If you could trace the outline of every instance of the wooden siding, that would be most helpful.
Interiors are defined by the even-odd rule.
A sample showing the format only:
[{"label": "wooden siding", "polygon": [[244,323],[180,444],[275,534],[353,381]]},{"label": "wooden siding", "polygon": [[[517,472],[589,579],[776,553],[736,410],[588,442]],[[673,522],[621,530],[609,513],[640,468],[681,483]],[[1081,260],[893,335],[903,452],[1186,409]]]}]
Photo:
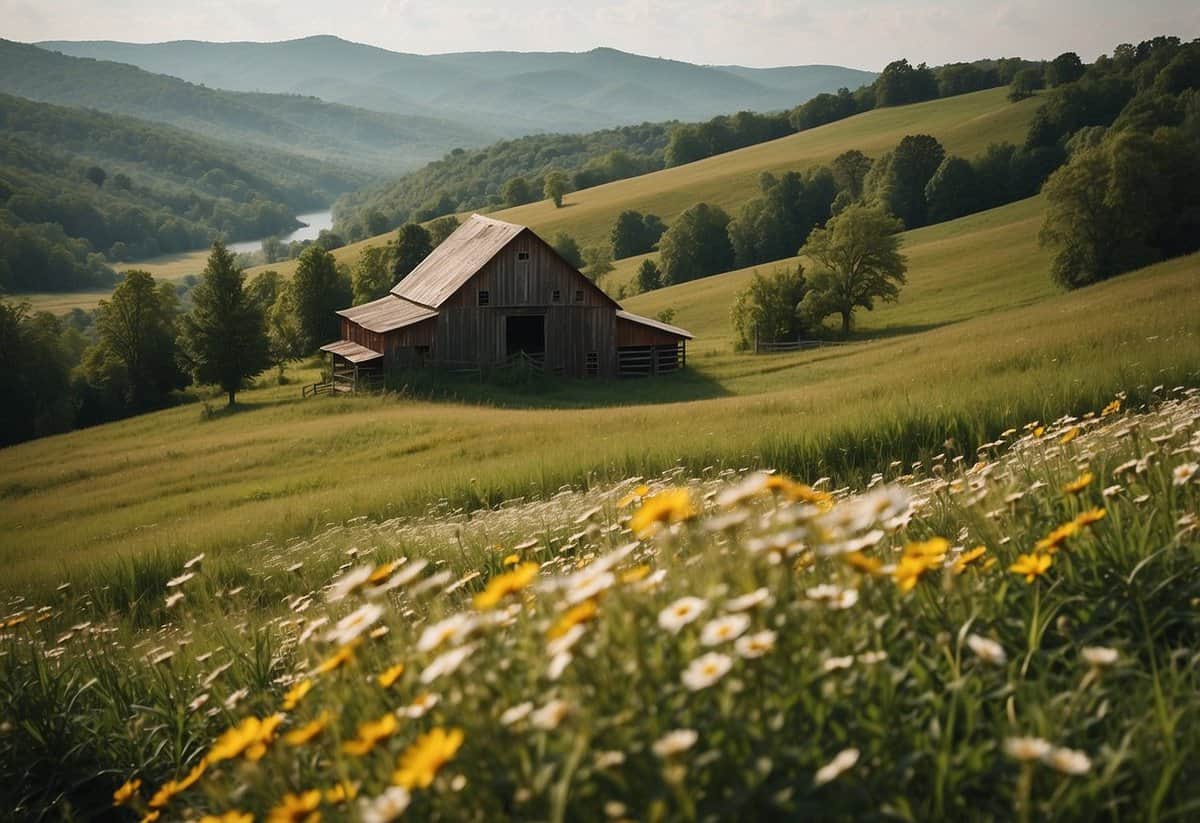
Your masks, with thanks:
[{"label": "wooden siding", "polygon": [[[512,353],[506,351],[507,317],[539,315],[545,316],[545,367],[548,372],[579,376],[586,375],[589,354],[594,356],[599,375],[616,374],[616,307],[611,299],[567,263],[532,232],[523,232],[439,307],[434,355],[437,361],[483,365],[502,361]],[[478,306],[480,290],[488,291],[487,306]],[[528,260],[519,260],[521,252],[529,254]],[[556,289],[560,300],[553,300]]]}]

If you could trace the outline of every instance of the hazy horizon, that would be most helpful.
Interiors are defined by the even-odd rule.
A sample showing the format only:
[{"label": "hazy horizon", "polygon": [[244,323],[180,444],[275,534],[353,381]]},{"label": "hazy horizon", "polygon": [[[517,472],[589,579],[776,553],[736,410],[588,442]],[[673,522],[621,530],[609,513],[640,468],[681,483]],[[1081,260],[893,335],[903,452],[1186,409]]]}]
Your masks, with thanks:
[{"label": "hazy horizon", "polygon": [[621,1],[581,9],[560,7],[546,0],[515,0],[502,8],[477,0],[463,0],[452,14],[441,14],[411,0],[343,0],[337,22],[323,19],[326,3],[298,0],[285,7],[259,0],[191,0],[187,3],[146,0],[113,0],[102,5],[88,0],[61,0],[51,11],[26,0],[0,0],[7,38],[29,42],[53,40],[104,40],[145,43],[191,40],[218,42],[274,42],[326,35],[394,51],[423,54],[475,51],[586,51],[600,47],[696,63],[765,67],[825,63],[877,71],[898,57],[933,64],[1006,56],[1047,59],[1065,51],[1076,51],[1088,62],[1122,42],[1136,42],[1162,33],[1190,39],[1200,34],[1200,6],[1185,0],[1159,0],[1134,7],[1117,0],[1066,0],[1051,9],[1030,0],[994,3],[964,2],[945,8],[930,2],[904,8],[888,0],[823,1],[802,7],[776,0]]}]

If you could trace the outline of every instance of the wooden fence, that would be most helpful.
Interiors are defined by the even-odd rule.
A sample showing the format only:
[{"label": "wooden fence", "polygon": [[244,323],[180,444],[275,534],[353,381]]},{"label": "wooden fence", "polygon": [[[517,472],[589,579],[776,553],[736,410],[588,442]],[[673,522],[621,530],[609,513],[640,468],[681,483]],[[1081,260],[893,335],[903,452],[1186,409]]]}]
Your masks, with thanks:
[{"label": "wooden fence", "polygon": [[754,353],[769,353],[792,352],[829,346],[841,345],[841,341],[806,340],[771,342],[760,341],[756,339]]}]

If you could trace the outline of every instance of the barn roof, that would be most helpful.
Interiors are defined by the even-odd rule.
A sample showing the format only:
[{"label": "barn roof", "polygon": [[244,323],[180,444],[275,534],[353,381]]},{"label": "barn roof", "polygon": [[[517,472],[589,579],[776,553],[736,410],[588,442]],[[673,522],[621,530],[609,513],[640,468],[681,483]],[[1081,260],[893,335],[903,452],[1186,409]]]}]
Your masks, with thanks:
[{"label": "barn roof", "polygon": [[372,360],[383,357],[383,354],[351,341],[347,340],[342,340],[322,346],[321,350],[335,354],[355,364]]},{"label": "barn roof", "polygon": [[616,313],[617,318],[653,328],[666,333],[686,339],[693,339],[693,335],[689,332],[681,328],[656,320],[648,318],[623,310],[618,310]]},{"label": "barn roof", "polygon": [[391,294],[432,309],[440,306],[491,260],[510,242],[523,231],[525,227],[475,214],[470,217],[391,290]]},{"label": "barn roof", "polygon": [[361,305],[337,311],[338,315],[346,318],[370,332],[385,333],[437,316],[437,311],[402,298],[389,294],[381,298]]}]

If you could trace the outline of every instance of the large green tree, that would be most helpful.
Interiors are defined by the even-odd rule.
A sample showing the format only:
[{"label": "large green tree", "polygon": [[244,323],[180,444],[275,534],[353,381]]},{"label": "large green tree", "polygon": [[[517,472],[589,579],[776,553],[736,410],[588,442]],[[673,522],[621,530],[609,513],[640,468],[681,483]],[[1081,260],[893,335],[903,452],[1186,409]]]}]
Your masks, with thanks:
[{"label": "large green tree", "polygon": [[803,301],[803,312],[816,323],[833,314],[840,315],[843,335],[849,335],[854,313],[859,307],[870,311],[878,300],[889,302],[897,299],[900,288],[906,281],[906,258],[899,252],[900,240],[897,234],[902,228],[900,221],[880,209],[861,205],[852,205],[830,220],[825,227],[812,232],[800,253],[816,263],[817,268],[808,281],[808,291]]},{"label": "large green tree", "polygon": [[939,142],[929,134],[906,135],[893,151],[879,158],[869,176],[867,186],[870,191],[869,199],[902,220],[906,228],[916,228],[927,223],[927,204],[925,198],[925,188],[945,157],[945,151]]},{"label": "large green tree", "polygon": [[419,224],[409,222],[399,229],[392,248],[392,282],[398,282],[408,275],[414,268],[432,252],[433,248],[432,238],[429,231]]},{"label": "large green tree", "polygon": [[213,245],[199,285],[192,292],[193,309],[182,319],[180,340],[182,358],[196,383],[216,384],[226,393],[229,406],[234,405],[237,393],[246,380],[260,373],[270,365],[267,336],[262,308],[244,286],[244,273],[236,264],[234,256],[221,242]]},{"label": "large green tree", "polygon": [[583,268],[585,262],[579,245],[575,238],[564,232],[558,232],[555,236],[551,245],[554,249],[564,260],[577,269]]},{"label": "large green tree", "polygon": [[671,284],[684,282],[729,270],[733,266],[734,254],[728,232],[730,216],[720,207],[700,202],[684,211],[663,235],[659,244],[664,283]]},{"label": "large green tree", "polygon": [[927,216],[930,222],[935,223],[953,219],[979,210],[985,207],[982,193],[971,162],[956,156],[948,156],[942,163],[926,185],[925,194],[928,209]]},{"label": "large green tree", "polygon": [[456,230],[460,227],[460,222],[455,215],[448,215],[434,220],[429,223],[428,228],[430,235],[431,246],[435,248],[451,235]]},{"label": "large green tree", "polygon": [[831,167],[834,180],[839,189],[848,193],[848,197],[853,201],[859,201],[863,196],[863,189],[864,181],[872,166],[872,160],[859,150],[853,149],[842,153],[833,160]]},{"label": "large green tree", "polygon": [[172,284],[157,284],[152,276],[144,270],[125,271],[124,279],[108,300],[100,301],[97,311],[96,323],[98,342],[93,362],[110,358],[120,367],[125,405],[136,409],[143,409],[161,403],[168,393],[187,384],[187,377],[177,365],[176,350],[178,301]]},{"label": "large green tree", "polygon": [[641,293],[657,289],[662,286],[662,274],[661,270],[655,261],[651,259],[645,259],[641,264],[636,274],[636,284],[638,292]]},{"label": "large green tree", "polygon": [[340,332],[340,322],[335,312],[350,305],[352,298],[352,289],[349,277],[339,269],[332,255],[321,247],[314,245],[307,248],[300,257],[298,267],[288,288],[291,303],[303,342],[303,353],[313,352],[323,343],[336,339]]},{"label": "large green tree", "polygon": [[71,359],[63,344],[62,321],[47,313],[30,314],[28,303],[12,303],[0,297],[0,382],[6,389],[0,397],[0,446],[69,429],[73,414],[69,382]]}]

